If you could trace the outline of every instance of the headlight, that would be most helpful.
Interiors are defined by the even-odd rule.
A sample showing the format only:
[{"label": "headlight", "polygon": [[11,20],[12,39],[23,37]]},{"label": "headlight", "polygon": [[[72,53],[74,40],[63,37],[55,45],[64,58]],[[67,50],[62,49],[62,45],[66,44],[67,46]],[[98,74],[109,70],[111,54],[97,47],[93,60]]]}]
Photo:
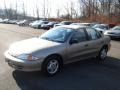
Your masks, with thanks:
[{"label": "headlight", "polygon": [[46,27],[46,25],[41,25],[41,27]]},{"label": "headlight", "polygon": [[29,61],[36,60],[40,59],[30,54],[20,54],[22,55],[18,55],[16,58],[24,60],[31,60]]},{"label": "headlight", "polygon": [[109,32],[105,31],[104,34],[107,34]]},{"label": "headlight", "polygon": [[44,25],[41,25],[41,27],[44,27]]}]

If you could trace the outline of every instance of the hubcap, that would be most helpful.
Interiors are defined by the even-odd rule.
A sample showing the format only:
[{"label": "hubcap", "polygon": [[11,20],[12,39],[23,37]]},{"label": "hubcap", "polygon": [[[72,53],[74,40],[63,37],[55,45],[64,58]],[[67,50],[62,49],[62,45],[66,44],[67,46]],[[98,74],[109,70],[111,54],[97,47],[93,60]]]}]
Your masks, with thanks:
[{"label": "hubcap", "polygon": [[105,59],[107,54],[106,50],[104,48],[101,52],[101,59]]},{"label": "hubcap", "polygon": [[50,60],[50,61],[47,66],[47,71],[51,74],[53,74],[57,72],[59,67],[59,64],[57,60]]}]

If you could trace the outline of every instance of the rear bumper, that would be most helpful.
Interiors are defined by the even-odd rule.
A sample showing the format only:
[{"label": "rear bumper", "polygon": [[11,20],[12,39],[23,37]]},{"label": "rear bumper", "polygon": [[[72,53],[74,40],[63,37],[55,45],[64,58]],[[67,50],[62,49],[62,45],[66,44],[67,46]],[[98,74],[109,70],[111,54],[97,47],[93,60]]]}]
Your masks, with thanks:
[{"label": "rear bumper", "polygon": [[109,45],[108,43],[108,51],[110,51],[111,46],[111,42]]},{"label": "rear bumper", "polygon": [[41,69],[42,61],[44,60],[31,61],[27,61],[18,59],[8,54],[10,53],[6,52],[5,52],[4,56],[5,54],[5,60],[8,64],[9,66],[17,70],[24,71],[40,71]]},{"label": "rear bumper", "polygon": [[48,26],[44,26],[46,27],[40,27],[43,29],[49,29],[51,27]]}]

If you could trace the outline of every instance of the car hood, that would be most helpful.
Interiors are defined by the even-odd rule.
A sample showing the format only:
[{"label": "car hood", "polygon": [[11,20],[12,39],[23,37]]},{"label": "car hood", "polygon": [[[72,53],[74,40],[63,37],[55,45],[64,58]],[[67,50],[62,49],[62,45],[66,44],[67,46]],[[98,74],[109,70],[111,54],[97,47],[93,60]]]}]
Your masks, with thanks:
[{"label": "car hood", "polygon": [[120,33],[120,30],[110,30],[106,32],[115,33]]},{"label": "car hood", "polygon": [[37,23],[33,23],[32,26],[34,26],[39,25]]},{"label": "car hood", "polygon": [[48,25],[48,24],[42,24],[41,27],[49,26]]},{"label": "car hood", "polygon": [[41,24],[40,23],[32,23],[32,26],[36,26]]},{"label": "car hood", "polygon": [[104,31],[108,31],[106,29],[96,28],[95,27],[96,30],[106,32]]},{"label": "car hood", "polygon": [[58,26],[64,25],[62,24],[54,24]]},{"label": "car hood", "polygon": [[16,56],[22,54],[27,54],[34,53],[36,51],[45,49],[59,45],[61,44],[59,43],[50,41],[41,39],[39,38],[33,38],[31,39],[23,40],[12,44],[9,49],[8,51],[9,53],[10,54],[14,56]]}]

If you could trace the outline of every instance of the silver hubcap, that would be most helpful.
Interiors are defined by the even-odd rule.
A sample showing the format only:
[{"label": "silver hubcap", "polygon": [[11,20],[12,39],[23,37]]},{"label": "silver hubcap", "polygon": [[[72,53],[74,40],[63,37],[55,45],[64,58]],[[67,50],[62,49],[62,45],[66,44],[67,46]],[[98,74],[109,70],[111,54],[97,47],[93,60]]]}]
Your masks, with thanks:
[{"label": "silver hubcap", "polygon": [[57,60],[50,60],[50,61],[47,66],[47,71],[51,74],[53,74],[57,72],[59,67],[59,64]]},{"label": "silver hubcap", "polygon": [[107,55],[107,53],[105,49],[104,48],[101,52],[101,59],[105,59]]}]

